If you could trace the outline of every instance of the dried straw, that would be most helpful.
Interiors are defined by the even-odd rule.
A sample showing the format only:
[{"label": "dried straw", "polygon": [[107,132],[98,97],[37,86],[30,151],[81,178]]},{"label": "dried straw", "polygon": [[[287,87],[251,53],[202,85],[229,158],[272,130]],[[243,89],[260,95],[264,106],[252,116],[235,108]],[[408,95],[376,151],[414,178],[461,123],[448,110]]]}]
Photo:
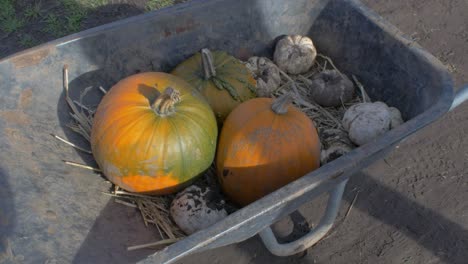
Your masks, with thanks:
[{"label": "dried straw", "polygon": [[138,249],[143,249],[145,248],[158,246],[163,245],[172,244],[182,239],[180,238],[175,238],[171,239],[167,239],[151,243],[144,244],[135,246],[128,247],[127,250],[130,251]]},{"label": "dried straw", "polygon": [[70,142],[63,138],[57,135],[53,134],[51,134],[53,137],[59,140],[64,143],[73,147],[76,149],[88,154],[92,154],[92,152],[90,150],[82,148],[83,147],[78,146],[75,144],[71,142]]},{"label": "dried straw", "polygon": [[97,168],[96,168],[86,165],[71,161],[63,160],[64,163],[68,165],[74,166],[86,169],[95,171],[96,172],[101,172],[101,170]]},{"label": "dried straw", "polygon": [[362,85],[357,80],[353,75],[353,79],[363,95],[363,99],[357,96],[349,102],[345,103],[338,107],[323,107],[314,102],[311,95],[312,85],[312,80],[316,74],[324,71],[333,69],[344,75],[335,65],[332,59],[322,54],[318,54],[315,62],[311,69],[307,73],[298,75],[289,75],[284,72],[280,71],[282,79],[280,86],[273,94],[276,97],[288,92],[293,91],[296,96],[293,101],[294,104],[311,118],[315,124],[320,134],[324,129],[338,129],[344,131],[341,121],[346,110],[352,105],[365,101],[370,101]]}]

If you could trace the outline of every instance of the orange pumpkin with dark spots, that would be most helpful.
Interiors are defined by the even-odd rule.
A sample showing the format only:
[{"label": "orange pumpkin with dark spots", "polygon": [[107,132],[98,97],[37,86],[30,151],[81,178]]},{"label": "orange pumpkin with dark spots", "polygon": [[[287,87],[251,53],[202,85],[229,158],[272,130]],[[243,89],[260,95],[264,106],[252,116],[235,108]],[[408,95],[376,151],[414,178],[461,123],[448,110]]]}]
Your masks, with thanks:
[{"label": "orange pumpkin with dark spots", "polygon": [[157,194],[167,194],[175,192],[188,184],[211,165],[214,159],[218,131],[215,116],[209,105],[202,96],[181,78],[166,73],[154,72],[149,72],[132,75],[118,82],[104,97],[98,107],[94,117],[91,135],[92,152],[99,166],[110,181],[128,191],[140,193]]},{"label": "orange pumpkin with dark spots", "polygon": [[216,161],[218,178],[224,193],[234,202],[240,205],[247,205],[314,170],[320,166],[320,144],[317,131],[312,121],[302,112],[291,104],[291,95],[286,95],[275,100],[271,98],[255,98],[243,103],[233,110],[226,120],[222,129],[218,146]]}]

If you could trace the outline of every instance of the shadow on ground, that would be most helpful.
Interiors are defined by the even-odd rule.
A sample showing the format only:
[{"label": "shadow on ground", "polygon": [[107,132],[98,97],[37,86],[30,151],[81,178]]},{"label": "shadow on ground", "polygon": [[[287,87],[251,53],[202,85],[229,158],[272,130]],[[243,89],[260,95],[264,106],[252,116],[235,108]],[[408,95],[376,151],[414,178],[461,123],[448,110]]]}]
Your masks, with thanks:
[{"label": "shadow on ground", "polygon": [[[370,176],[364,173],[359,173],[351,178],[344,195],[344,199],[350,204],[355,199],[356,189],[360,190],[360,197],[354,205],[354,208],[373,217],[379,222],[391,227],[399,233],[420,245],[431,253],[434,257],[447,264],[460,263],[466,263],[468,256],[466,249],[468,242],[468,231],[456,223],[436,212],[423,206],[416,202],[409,199],[398,192],[383,185]],[[373,242],[367,240],[370,236],[366,234],[368,227],[363,227],[359,219],[348,218],[345,222],[341,222],[344,214],[347,209],[342,206],[341,213],[328,237],[304,253],[288,257],[278,257],[273,255],[266,250],[258,236],[234,246],[241,251],[241,255],[246,254],[250,263],[310,263],[317,254],[323,257],[331,256],[335,254],[346,254],[347,249],[341,249],[333,246],[339,245],[354,244],[352,258],[358,256],[359,248],[357,247],[360,239],[366,239],[366,245],[361,250],[374,253],[376,259],[383,254],[386,246],[390,246],[394,242],[398,244],[397,238],[384,239],[381,235],[376,236],[377,240]],[[338,259],[329,259],[322,263],[345,263],[344,258]],[[191,263],[187,257],[179,263]],[[210,253],[200,253],[200,256],[205,255]],[[358,226],[357,231],[352,225]],[[349,263],[355,263],[351,259]],[[362,229],[358,230],[360,225]]]}]

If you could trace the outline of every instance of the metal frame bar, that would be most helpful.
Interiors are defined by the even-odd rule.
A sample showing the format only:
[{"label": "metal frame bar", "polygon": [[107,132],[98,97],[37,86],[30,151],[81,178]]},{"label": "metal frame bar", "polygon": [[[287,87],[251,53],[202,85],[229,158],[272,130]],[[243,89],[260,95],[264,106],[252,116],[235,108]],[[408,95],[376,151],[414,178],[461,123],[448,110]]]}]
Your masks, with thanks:
[{"label": "metal frame bar", "polygon": [[280,244],[277,240],[270,227],[267,227],[258,234],[268,250],[273,254],[279,256],[289,256],[301,252],[314,245],[328,233],[332,227],[337,216],[345,187],[349,179],[347,179],[336,185],[333,189],[329,191],[329,197],[327,207],[325,213],[320,222],[320,223],[307,234],[296,240],[288,243]]},{"label": "metal frame bar", "polygon": [[462,87],[457,90],[455,95],[454,98],[454,99],[450,108],[449,111],[451,111],[465,101],[468,100],[468,84],[464,84],[466,85]]}]

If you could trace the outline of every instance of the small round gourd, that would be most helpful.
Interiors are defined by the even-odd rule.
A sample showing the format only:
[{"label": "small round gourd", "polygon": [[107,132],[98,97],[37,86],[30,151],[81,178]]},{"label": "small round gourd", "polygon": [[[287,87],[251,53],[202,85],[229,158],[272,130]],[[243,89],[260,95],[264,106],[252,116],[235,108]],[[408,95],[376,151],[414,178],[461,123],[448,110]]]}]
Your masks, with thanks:
[{"label": "small round gourd", "polygon": [[91,135],[91,144],[94,158],[105,175],[110,181],[128,191],[140,193],[159,194],[166,194],[175,192],[189,183],[197,176],[209,167],[214,158],[218,131],[216,121],[212,110],[204,98],[182,79],[170,74],[158,72],[147,72],[130,76],[120,81],[109,90],[100,103],[94,117]]},{"label": "small round gourd", "polygon": [[240,61],[227,53],[223,51],[211,51],[207,49],[202,50],[178,65],[171,73],[184,79],[204,95],[212,108],[216,116],[219,123],[222,123],[229,113],[237,106],[241,103],[256,96],[255,90],[256,82],[248,68]]},{"label": "small round gourd", "polygon": [[321,106],[330,107],[334,107],[339,106],[349,101],[353,98],[354,94],[354,87],[352,82],[347,77],[336,70],[326,70],[317,74],[311,82],[310,95],[311,93],[311,99]]},{"label": "small round gourd", "polygon": [[352,143],[349,138],[347,132],[341,129],[329,128],[325,129],[324,129],[319,133],[321,141],[323,148],[328,148],[332,145],[339,142],[344,144],[347,145],[352,145]]},{"label": "small round gourd", "polygon": [[221,220],[227,216],[227,212],[224,208],[225,202],[214,195],[212,190],[208,187],[203,188],[193,185],[185,189],[177,195],[171,203],[170,212],[171,217],[177,225],[185,234],[189,235],[212,225]]},{"label": "small round gourd", "polygon": [[390,127],[392,129],[404,123],[404,121],[402,117],[401,113],[397,108],[393,107],[389,107],[390,112],[391,116],[391,120]]},{"label": "small round gourd", "polygon": [[280,72],[278,68],[272,61],[267,58],[263,57],[250,57],[247,62],[246,65],[252,73],[257,82],[257,90],[256,92],[258,97],[271,97],[272,93],[279,87],[281,81]]},{"label": "small round gourd", "polygon": [[312,66],[314,62],[317,55],[316,49],[312,41],[309,37],[305,36],[297,35],[292,35],[290,36],[286,36],[282,38],[277,42],[274,53],[274,61],[279,68],[287,73],[292,74],[299,74],[307,72]]},{"label": "small round gourd", "polygon": [[321,155],[321,163],[322,165],[330,162],[344,155],[352,150],[351,146],[343,143],[341,142],[335,142],[330,145],[327,149],[322,150]]},{"label": "small round gourd", "polygon": [[332,161],[342,156],[352,150],[353,144],[349,138],[347,132],[340,129],[326,129],[320,132],[320,136],[322,145],[321,158],[321,163],[322,165]]},{"label": "small round gourd", "polygon": [[246,205],[303,176],[319,167],[320,163],[320,143],[316,128],[311,120],[302,112],[291,104],[292,98],[287,94],[277,99],[267,98],[258,98],[252,99],[238,106],[227,118],[222,129],[218,146],[216,161],[218,178],[223,191],[229,199],[240,205]]}]

